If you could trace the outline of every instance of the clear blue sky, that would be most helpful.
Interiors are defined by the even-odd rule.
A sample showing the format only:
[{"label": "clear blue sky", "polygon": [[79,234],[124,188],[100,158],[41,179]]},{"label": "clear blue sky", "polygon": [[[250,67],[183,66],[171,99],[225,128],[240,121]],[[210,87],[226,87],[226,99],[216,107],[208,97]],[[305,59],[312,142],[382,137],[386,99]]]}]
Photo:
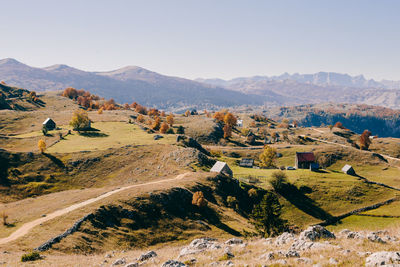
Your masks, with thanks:
[{"label": "clear blue sky", "polygon": [[0,58],[12,57],[29,65],[40,67],[61,63],[89,71],[111,70],[129,65],[136,65],[165,74],[190,78],[205,77],[233,78],[238,76],[273,75],[288,72],[312,73],[319,71],[335,71],[354,75],[364,74],[367,78],[400,80],[400,1],[392,0],[303,0],[247,1],[223,0],[158,0],[125,1],[79,0],[58,1],[50,0],[0,0]]}]

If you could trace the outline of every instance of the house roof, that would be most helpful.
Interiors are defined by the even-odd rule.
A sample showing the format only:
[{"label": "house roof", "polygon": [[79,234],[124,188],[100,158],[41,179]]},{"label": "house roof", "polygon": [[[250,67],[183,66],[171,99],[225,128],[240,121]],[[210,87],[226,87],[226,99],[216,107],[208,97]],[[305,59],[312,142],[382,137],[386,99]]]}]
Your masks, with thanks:
[{"label": "house roof", "polygon": [[242,158],[239,164],[239,166],[252,167],[253,167],[254,161],[254,159],[248,158]]},{"label": "house roof", "polygon": [[315,156],[313,152],[296,152],[296,155],[298,162],[314,162],[315,160]]},{"label": "house roof", "polygon": [[53,121],[54,122],[51,118],[47,118],[43,123],[43,124],[47,124],[48,122]]},{"label": "house roof", "polygon": [[227,167],[227,163],[219,161],[217,161],[211,169],[210,172],[216,172],[220,173],[225,167],[226,165]]},{"label": "house roof", "polygon": [[353,169],[351,165],[346,164],[342,169],[342,172],[346,172],[352,169]]}]

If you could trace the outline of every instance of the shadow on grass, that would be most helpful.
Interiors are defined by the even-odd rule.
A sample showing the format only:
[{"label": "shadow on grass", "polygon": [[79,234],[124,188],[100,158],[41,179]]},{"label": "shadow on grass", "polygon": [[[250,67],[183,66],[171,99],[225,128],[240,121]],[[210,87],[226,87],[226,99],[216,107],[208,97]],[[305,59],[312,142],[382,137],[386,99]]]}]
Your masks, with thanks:
[{"label": "shadow on grass", "polygon": [[79,132],[79,135],[86,137],[93,138],[99,138],[106,137],[110,136],[108,134],[99,132],[86,131],[84,132]]},{"label": "shadow on grass", "polygon": [[299,209],[311,216],[318,219],[325,220],[332,220],[333,216],[316,205],[316,204],[312,199],[308,197],[300,190],[294,185],[290,184],[283,184],[281,189],[278,192],[279,194]]},{"label": "shadow on grass", "polygon": [[236,146],[243,147],[247,147],[247,145],[234,140],[229,140],[229,142],[230,142],[236,145]]},{"label": "shadow on grass", "polygon": [[50,159],[51,161],[59,167],[63,169],[65,169],[65,165],[64,164],[61,160],[56,157],[52,155],[47,153],[43,153],[43,155]]}]

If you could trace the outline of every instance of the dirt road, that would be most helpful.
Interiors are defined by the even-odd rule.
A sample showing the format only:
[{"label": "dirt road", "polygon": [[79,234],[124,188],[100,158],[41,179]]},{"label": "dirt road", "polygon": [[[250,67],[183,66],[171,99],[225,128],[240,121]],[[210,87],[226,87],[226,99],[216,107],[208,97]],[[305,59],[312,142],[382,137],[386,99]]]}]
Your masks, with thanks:
[{"label": "dirt road", "polygon": [[40,218],[24,224],[9,236],[5,238],[0,239],[0,245],[2,245],[15,240],[29,233],[31,229],[45,222],[55,218],[66,214],[77,209],[93,203],[100,200],[108,197],[112,195],[128,189],[150,185],[155,184],[166,183],[171,182],[182,179],[191,173],[189,172],[179,175],[174,178],[156,181],[146,183],[127,186],[116,189],[103,194],[97,197],[89,199],[85,201],[75,204],[63,209],[58,210],[49,214],[45,217]]}]

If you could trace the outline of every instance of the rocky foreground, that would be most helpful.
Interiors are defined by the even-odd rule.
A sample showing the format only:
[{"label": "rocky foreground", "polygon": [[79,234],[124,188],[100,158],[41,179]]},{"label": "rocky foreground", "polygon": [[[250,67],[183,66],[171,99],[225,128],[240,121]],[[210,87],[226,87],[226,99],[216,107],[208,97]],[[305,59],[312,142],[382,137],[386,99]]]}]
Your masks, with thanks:
[{"label": "rocky foreground", "polygon": [[[348,230],[341,230],[337,235],[318,225],[310,227],[298,235],[286,232],[274,238],[247,240],[233,238],[223,242],[213,238],[206,237],[193,240],[189,245],[179,249],[160,250],[160,255],[155,251],[150,251],[142,254],[134,260],[128,257],[114,258],[113,253],[106,255],[100,266],[123,266],[127,267],[146,266],[178,267],[185,266],[314,266],[392,266],[400,266],[400,241],[396,236],[387,231],[367,232],[356,232]],[[175,257],[174,254],[176,250],[178,253]]]}]

